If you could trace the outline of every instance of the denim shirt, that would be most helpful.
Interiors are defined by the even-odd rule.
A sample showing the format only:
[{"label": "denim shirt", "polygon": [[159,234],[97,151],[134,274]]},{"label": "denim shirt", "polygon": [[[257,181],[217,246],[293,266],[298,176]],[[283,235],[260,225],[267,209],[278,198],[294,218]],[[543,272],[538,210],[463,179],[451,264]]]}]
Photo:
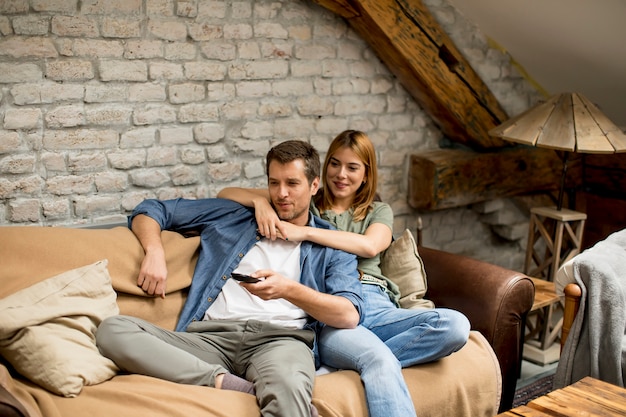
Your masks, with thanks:
[{"label": "denim shirt", "polygon": [[[145,200],[135,208],[128,220],[129,228],[134,217],[139,214],[147,215],[159,223],[162,230],[170,230],[185,234],[192,233],[201,235],[200,252],[187,299],[176,327],[176,331],[184,331],[192,321],[202,320],[207,309],[215,300],[234,269],[245,255],[262,237],[258,232],[253,209],[244,206],[230,200],[214,198],[195,200],[180,199],[168,200]],[[359,313],[361,322],[363,318],[363,301],[357,266],[356,256],[345,252],[306,241],[303,241],[300,248],[301,283],[318,291],[346,298],[351,301]],[[308,226],[329,229],[334,228],[329,223],[310,214]],[[311,318],[306,327],[317,331],[321,329],[321,324]]]}]

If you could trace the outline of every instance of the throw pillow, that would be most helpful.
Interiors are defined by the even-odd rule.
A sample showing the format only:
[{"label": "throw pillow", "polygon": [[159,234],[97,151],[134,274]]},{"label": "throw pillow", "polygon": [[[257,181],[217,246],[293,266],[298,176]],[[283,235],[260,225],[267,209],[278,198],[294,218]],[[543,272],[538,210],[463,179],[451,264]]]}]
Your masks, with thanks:
[{"label": "throw pillow", "polygon": [[400,292],[400,297],[399,302],[402,308],[431,308],[435,306],[431,301],[423,298],[427,290],[427,279],[422,260],[419,255],[416,243],[410,230],[406,229],[400,238],[394,240],[388,249],[383,253],[381,261],[381,270],[384,275],[399,286]]},{"label": "throw pillow", "polygon": [[10,362],[17,371],[34,382],[54,393],[68,397],[74,397],[79,394],[83,386],[97,384],[113,377],[117,371],[115,364],[100,354],[95,343],[95,331],[102,320],[119,312],[107,267],[107,260],[98,262],[51,277],[0,300],[0,354]]}]

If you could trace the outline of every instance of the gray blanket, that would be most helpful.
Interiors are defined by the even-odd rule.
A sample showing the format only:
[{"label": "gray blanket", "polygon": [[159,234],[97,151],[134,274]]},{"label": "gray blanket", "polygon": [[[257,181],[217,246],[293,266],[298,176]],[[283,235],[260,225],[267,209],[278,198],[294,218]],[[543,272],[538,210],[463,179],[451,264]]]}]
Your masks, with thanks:
[{"label": "gray blanket", "polygon": [[582,297],[579,311],[575,319],[565,344],[558,364],[554,381],[554,389],[561,388],[589,376],[623,387],[626,378],[626,229],[612,234],[612,235],[576,256],[573,261],[574,278],[582,290]]}]

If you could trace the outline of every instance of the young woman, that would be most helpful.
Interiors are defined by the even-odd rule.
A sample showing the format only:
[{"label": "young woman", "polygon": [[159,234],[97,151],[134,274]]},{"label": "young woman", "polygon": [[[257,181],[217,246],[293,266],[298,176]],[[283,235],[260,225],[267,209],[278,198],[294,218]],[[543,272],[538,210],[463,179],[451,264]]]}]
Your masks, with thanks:
[{"label": "young woman", "polygon": [[335,225],[338,230],[318,230],[307,226],[299,227],[279,220],[269,202],[269,196],[265,190],[234,188],[225,188],[217,197],[228,198],[254,208],[260,233],[270,239],[306,240],[343,250],[357,255],[365,305],[365,316],[361,325],[355,329],[338,329],[326,327],[319,338],[320,356],[323,363],[334,368],[358,370],[364,384],[369,412],[372,417],[415,415],[415,409],[401,373],[401,368],[437,360],[458,350],[466,343],[470,328],[468,318],[456,311],[442,308],[409,310],[399,308],[397,301],[400,295],[397,286],[383,275],[380,268],[380,255],[392,242],[393,214],[389,204],[375,201],[377,182],[377,166],[373,144],[363,132],[348,130],[338,135],[330,145],[323,167],[323,187],[314,199],[311,209],[313,213]]}]

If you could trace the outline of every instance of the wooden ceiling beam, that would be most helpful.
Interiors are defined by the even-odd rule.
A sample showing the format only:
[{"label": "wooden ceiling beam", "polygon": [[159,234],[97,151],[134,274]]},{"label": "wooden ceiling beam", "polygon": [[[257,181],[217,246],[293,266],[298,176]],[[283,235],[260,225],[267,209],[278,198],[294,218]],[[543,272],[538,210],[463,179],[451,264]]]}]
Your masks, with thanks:
[{"label": "wooden ceiling beam", "polygon": [[345,18],[351,27],[367,42],[407,90],[432,118],[444,134],[451,140],[468,146],[473,149],[481,151],[512,145],[508,142],[491,136],[487,132],[509,118],[496,99],[448,37],[420,0],[312,0],[316,3]]}]

